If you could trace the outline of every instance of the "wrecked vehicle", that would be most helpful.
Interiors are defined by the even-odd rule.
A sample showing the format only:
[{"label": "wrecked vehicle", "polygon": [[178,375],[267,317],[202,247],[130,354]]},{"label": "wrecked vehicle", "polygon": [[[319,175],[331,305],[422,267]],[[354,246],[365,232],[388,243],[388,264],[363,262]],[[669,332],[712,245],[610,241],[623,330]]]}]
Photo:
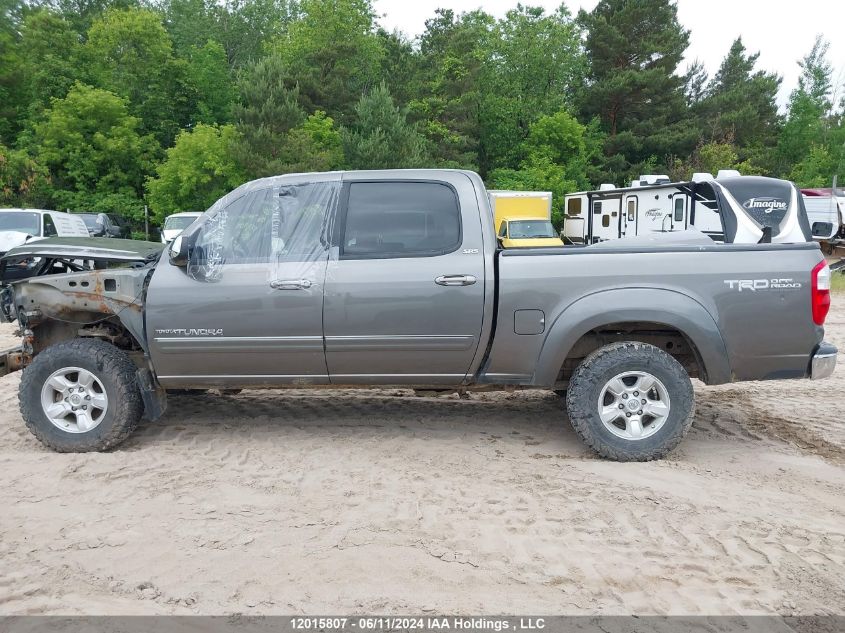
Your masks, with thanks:
[{"label": "wrecked vehicle", "polygon": [[693,421],[693,376],[710,385],[743,380],[824,378],[833,372],[837,350],[823,340],[823,325],[829,306],[830,271],[816,244],[718,244],[696,231],[638,236],[584,247],[499,249],[484,184],[473,172],[443,169],[285,175],[249,182],[220,199],[161,255],[154,245],[114,240],[49,240],[11,250],[0,263],[4,267],[27,258],[41,258],[38,275],[6,286],[0,300],[4,319],[19,322],[23,346],[4,355],[4,373],[25,366],[20,386],[21,411],[28,428],[46,445],[58,451],[104,450],[116,446],[132,432],[142,415],[154,419],[164,414],[169,389],[400,386],[431,390],[547,388],[564,394],[571,424],[588,445],[603,456],[621,461],[661,458],[679,443]]}]

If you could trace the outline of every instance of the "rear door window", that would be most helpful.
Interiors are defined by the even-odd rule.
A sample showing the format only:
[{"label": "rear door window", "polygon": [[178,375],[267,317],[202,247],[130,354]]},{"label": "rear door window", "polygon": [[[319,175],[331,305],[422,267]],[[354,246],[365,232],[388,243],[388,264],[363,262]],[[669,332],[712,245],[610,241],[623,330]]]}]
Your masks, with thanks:
[{"label": "rear door window", "polygon": [[353,182],[349,186],[345,218],[341,239],[341,257],[349,259],[417,257],[437,256],[453,252],[461,243],[461,230],[460,209],[455,191],[448,185],[432,182]]}]

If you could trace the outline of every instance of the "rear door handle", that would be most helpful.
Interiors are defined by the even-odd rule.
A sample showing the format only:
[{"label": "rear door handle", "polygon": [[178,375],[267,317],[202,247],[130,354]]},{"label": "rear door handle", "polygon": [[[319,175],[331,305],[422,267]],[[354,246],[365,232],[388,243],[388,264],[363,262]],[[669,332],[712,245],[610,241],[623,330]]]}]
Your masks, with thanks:
[{"label": "rear door handle", "polygon": [[271,288],[279,290],[295,290],[308,289],[312,286],[312,282],[307,279],[300,279],[296,280],[274,280],[270,282]]},{"label": "rear door handle", "polygon": [[435,283],[439,285],[448,286],[466,286],[475,284],[477,280],[475,276],[469,275],[442,275],[435,278]]}]

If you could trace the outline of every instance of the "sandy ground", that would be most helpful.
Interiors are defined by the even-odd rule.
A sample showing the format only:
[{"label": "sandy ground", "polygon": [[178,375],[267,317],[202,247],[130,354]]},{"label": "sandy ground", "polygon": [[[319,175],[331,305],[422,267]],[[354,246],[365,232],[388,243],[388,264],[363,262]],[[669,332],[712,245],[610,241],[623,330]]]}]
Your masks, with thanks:
[{"label": "sandy ground", "polygon": [[[698,411],[692,431],[671,458],[652,464],[617,464],[594,458],[569,428],[561,402],[552,393],[484,394],[470,397],[416,398],[408,391],[342,392],[245,392],[238,396],[185,396],[174,398],[163,421],[146,424],[118,450],[106,454],[60,455],[44,449],[24,428],[17,406],[18,374],[0,378],[0,614],[463,613],[610,614],[821,614],[845,612],[845,422],[836,404],[845,386],[845,365],[831,380],[697,387]],[[839,295],[829,321],[828,338],[845,350],[845,296]]]}]

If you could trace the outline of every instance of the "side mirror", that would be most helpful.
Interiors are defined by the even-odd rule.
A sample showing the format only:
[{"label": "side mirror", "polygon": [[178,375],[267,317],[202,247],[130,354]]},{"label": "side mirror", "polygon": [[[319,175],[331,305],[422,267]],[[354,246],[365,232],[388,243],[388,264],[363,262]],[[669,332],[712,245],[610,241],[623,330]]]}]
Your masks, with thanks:
[{"label": "side mirror", "polygon": [[171,243],[169,249],[169,259],[171,264],[175,266],[182,267],[187,266],[189,257],[188,248],[188,242],[179,234]]}]

